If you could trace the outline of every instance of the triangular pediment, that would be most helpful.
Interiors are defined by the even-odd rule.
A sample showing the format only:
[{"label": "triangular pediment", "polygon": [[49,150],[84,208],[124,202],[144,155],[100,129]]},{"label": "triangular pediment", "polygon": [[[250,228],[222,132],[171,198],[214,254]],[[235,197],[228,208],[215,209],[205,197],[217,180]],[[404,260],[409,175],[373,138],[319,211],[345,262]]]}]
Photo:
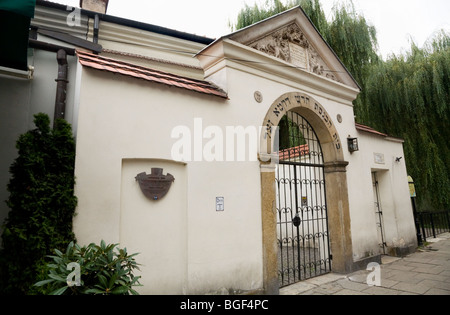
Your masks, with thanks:
[{"label": "triangular pediment", "polygon": [[310,43],[300,28],[296,23],[293,23],[249,44],[248,42],[247,46],[290,63],[295,67],[323,76],[335,81],[340,81],[314,47]]},{"label": "triangular pediment", "polygon": [[297,7],[290,10],[250,26],[231,34],[225,37],[263,53],[284,61],[290,64],[294,67],[349,86],[359,89],[358,84],[331,48],[326,42],[300,7]]}]

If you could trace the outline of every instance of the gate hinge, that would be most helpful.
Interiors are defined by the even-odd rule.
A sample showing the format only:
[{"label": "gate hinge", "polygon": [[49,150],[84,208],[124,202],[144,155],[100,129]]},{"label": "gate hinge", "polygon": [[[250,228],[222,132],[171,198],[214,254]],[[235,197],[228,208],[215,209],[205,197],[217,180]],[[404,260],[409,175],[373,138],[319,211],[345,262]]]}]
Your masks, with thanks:
[{"label": "gate hinge", "polygon": [[329,256],[330,261],[331,260],[333,260],[333,255],[331,253]]}]

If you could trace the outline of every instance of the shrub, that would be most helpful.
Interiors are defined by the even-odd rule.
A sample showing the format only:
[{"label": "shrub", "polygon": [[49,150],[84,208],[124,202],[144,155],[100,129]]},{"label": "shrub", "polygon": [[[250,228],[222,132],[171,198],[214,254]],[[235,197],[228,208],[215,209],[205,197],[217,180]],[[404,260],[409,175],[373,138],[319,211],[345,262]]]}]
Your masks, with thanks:
[{"label": "shrub", "polygon": [[50,118],[45,114],[36,114],[34,122],[37,128],[29,131],[19,137],[16,146],[18,150],[18,156],[10,168],[11,178],[7,188],[10,194],[7,204],[11,209],[5,222],[2,235],[3,249],[0,253],[0,293],[7,294],[33,294],[33,285],[45,271],[42,264],[44,258],[53,248],[65,249],[69,243],[75,239],[72,229],[72,223],[78,199],[74,196],[75,179],[74,175],[75,157],[75,144],[70,124],[61,119],[56,120],[54,129],[50,129]]},{"label": "shrub", "polygon": [[104,241],[101,241],[100,246],[93,243],[86,247],[81,247],[77,244],[71,242],[64,253],[55,248],[55,256],[48,256],[53,259],[53,263],[48,264],[49,273],[46,280],[34,284],[39,287],[43,287],[44,294],[55,295],[75,295],[90,294],[113,295],[120,295],[139,294],[132,288],[135,286],[140,286],[139,282],[140,276],[134,276],[133,272],[135,269],[139,270],[138,264],[133,257],[139,254],[128,255],[126,249],[116,249],[117,244],[106,245]]}]

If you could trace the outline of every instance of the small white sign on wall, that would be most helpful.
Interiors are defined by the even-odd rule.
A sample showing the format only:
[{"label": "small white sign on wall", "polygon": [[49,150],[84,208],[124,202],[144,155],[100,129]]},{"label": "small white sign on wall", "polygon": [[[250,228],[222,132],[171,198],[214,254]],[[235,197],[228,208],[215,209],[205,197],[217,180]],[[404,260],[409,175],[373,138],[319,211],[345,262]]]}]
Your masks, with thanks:
[{"label": "small white sign on wall", "polygon": [[384,154],[378,153],[374,153],[374,162],[377,164],[385,164],[385,159]]},{"label": "small white sign on wall", "polygon": [[224,211],[224,197],[216,197],[216,211]]}]

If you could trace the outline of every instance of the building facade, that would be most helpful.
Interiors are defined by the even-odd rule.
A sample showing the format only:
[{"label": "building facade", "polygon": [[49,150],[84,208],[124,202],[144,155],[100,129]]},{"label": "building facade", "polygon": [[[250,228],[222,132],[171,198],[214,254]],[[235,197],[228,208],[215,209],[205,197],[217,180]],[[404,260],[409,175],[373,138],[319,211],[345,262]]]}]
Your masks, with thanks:
[{"label": "building facade", "polygon": [[[417,247],[402,141],[355,123],[352,103],[360,91],[358,84],[299,7],[216,40],[114,17],[84,3],[81,10],[37,0],[35,17],[31,22],[35,48],[29,48],[29,64],[34,65],[33,80],[13,78],[11,73],[0,75],[2,122],[2,185],[6,188],[8,168],[15,156],[14,143],[18,135],[31,128],[32,115],[40,111],[54,116],[55,77],[58,69],[55,52],[42,49],[42,42],[66,49],[69,68],[65,117],[72,125],[76,138],[76,194],[79,201],[73,229],[80,244],[99,242],[118,243],[130,252],[138,252],[143,287],[138,290],[144,294],[202,294],[223,292],[236,293],[251,292],[277,294],[281,286],[331,271],[343,273],[363,268],[370,262],[380,262],[381,254],[404,255]],[[291,135],[292,141],[280,148],[277,132]],[[350,139],[358,144],[358,150],[349,144]],[[279,127],[283,119],[290,127]],[[1,197],[8,198],[4,187]]]}]

